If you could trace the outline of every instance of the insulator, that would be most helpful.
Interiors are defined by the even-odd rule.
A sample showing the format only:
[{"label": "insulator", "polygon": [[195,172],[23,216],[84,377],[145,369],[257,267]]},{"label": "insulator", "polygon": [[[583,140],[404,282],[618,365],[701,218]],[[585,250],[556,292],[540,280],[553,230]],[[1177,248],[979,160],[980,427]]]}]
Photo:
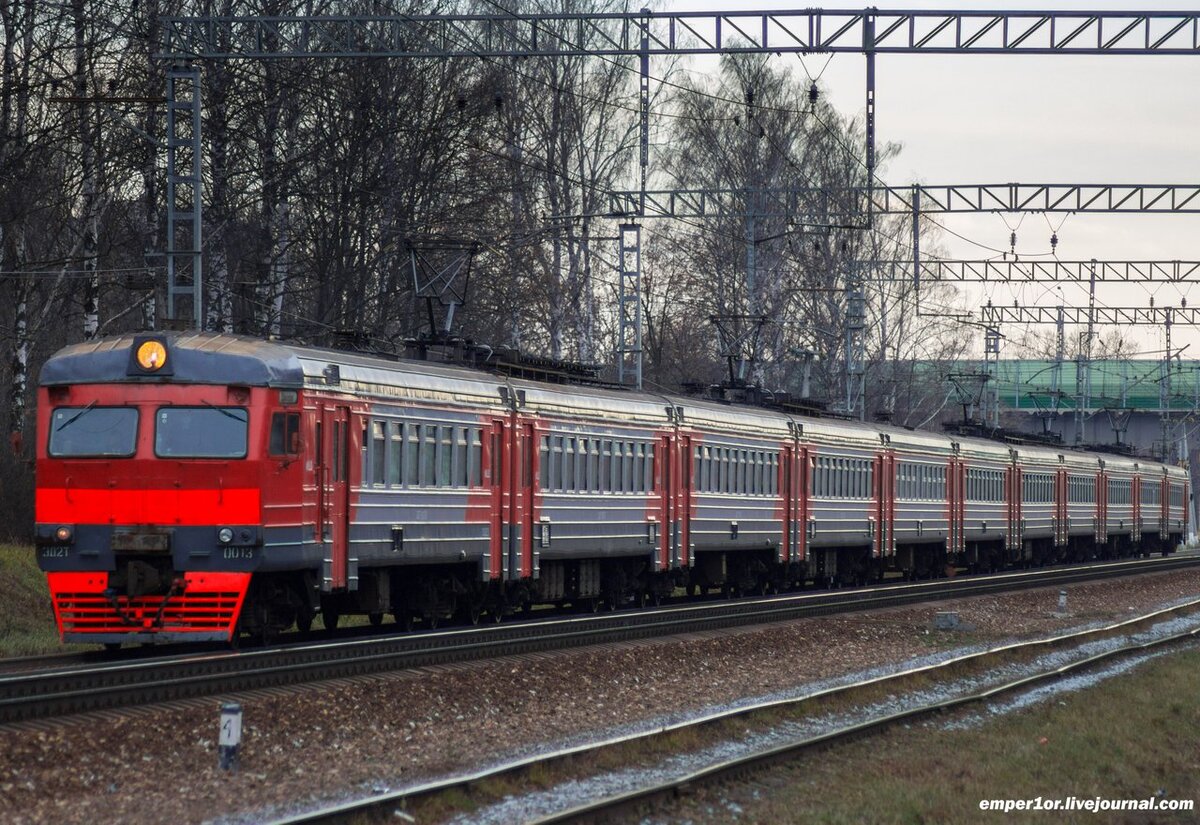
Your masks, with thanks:
[{"label": "insulator", "polygon": [[1056,233],[1052,233],[1050,240],[1052,251],[1056,249],[1058,242],[1058,237]]},{"label": "insulator", "polygon": [[754,102],[754,91],[752,88],[748,88],[745,93],[746,102],[748,106],[753,106]]},{"label": "insulator", "polygon": [[814,81],[809,88],[808,95],[810,103],[814,104],[818,101],[819,92],[818,87]]},{"label": "insulator", "polygon": [[1181,298],[1181,308],[1185,308],[1187,307],[1187,303],[1186,298]]},{"label": "insulator", "polygon": [[758,132],[758,136],[761,140],[761,138],[765,138],[765,129],[761,126],[760,125]]},{"label": "insulator", "polygon": [[1017,237],[1015,231],[1010,234],[1010,247],[1015,248]]},{"label": "insulator", "polygon": [[494,98],[494,103],[497,110],[499,111],[503,109],[504,102],[502,94],[496,94]]}]

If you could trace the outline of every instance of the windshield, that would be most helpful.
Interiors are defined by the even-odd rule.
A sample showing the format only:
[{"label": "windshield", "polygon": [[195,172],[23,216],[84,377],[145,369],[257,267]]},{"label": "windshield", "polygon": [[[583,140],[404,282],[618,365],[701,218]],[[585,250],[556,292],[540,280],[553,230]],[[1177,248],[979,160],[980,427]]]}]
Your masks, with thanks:
[{"label": "windshield", "polygon": [[162,407],[157,411],[155,438],[155,454],[160,457],[203,458],[244,458],[247,453],[248,411],[241,407],[220,407],[210,406],[197,408],[177,407]]},{"label": "windshield", "polygon": [[49,455],[59,457],[129,457],[135,453],[138,422],[138,409],[130,407],[98,407],[93,404],[83,407],[59,407],[54,409],[51,416],[48,450]]}]

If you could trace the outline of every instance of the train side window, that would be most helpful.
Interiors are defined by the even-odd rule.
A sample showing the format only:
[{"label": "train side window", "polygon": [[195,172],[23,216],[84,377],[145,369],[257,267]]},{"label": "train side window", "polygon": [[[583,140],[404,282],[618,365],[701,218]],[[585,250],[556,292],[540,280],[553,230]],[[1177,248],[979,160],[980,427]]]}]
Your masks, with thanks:
[{"label": "train side window", "polygon": [[454,437],[453,433],[454,427],[442,425],[438,429],[439,433],[438,460],[436,485],[444,487],[451,486],[453,482],[453,457]]},{"label": "train side window", "polygon": [[598,488],[601,492],[606,492],[610,490],[611,468],[611,441],[603,438],[599,443],[599,455]]},{"label": "train side window", "polygon": [[418,482],[419,486],[434,486],[436,479],[437,457],[437,425],[426,424],[421,426],[420,465]]},{"label": "train side window", "polygon": [[297,455],[301,450],[299,427],[300,417],[298,413],[289,413],[277,412],[272,414],[268,453],[272,456],[278,456]]},{"label": "train side window", "polygon": [[647,458],[643,470],[643,489],[650,492],[653,488],[653,470],[656,450],[654,444],[646,444],[645,449]]},{"label": "train side window", "polygon": [[468,484],[468,427],[455,427],[454,478],[454,486],[465,488]]},{"label": "train side window", "polygon": [[542,435],[539,441],[539,485],[540,489],[545,490],[549,489],[550,437],[546,435]]},{"label": "train side window", "polygon": [[482,483],[481,471],[482,459],[482,434],[480,428],[474,427],[469,429],[470,446],[469,444],[468,487],[479,487]]},{"label": "train side window", "polygon": [[361,461],[361,482],[364,486],[368,484],[371,479],[369,475],[369,457],[368,453],[369,447],[368,433],[370,421],[363,418],[361,432],[360,455]]},{"label": "train side window", "polygon": [[629,441],[625,441],[624,447],[625,459],[620,466],[620,488],[622,492],[629,493],[634,492],[634,446]]},{"label": "train side window", "polygon": [[391,422],[389,429],[388,450],[386,472],[386,483],[390,486],[399,486],[402,479],[404,426],[403,422]]},{"label": "train side window", "polygon": [[550,439],[550,457],[548,479],[547,483],[550,490],[558,490],[562,489],[562,481],[561,483],[563,458],[562,452],[563,448],[563,440],[561,436],[552,436]]},{"label": "train side window", "polygon": [[371,421],[370,426],[371,431],[370,480],[373,485],[383,485],[385,480],[386,450],[387,441],[386,436],[386,424],[382,421]]},{"label": "train side window", "polygon": [[420,464],[421,424],[409,423],[406,426],[406,442],[404,453],[403,483],[407,486],[417,486],[420,482],[419,470]]},{"label": "train side window", "polygon": [[563,441],[562,455],[563,459],[563,469],[561,482],[561,486],[564,491],[570,491],[574,488],[575,476],[574,456],[576,448],[576,438],[565,438]]}]

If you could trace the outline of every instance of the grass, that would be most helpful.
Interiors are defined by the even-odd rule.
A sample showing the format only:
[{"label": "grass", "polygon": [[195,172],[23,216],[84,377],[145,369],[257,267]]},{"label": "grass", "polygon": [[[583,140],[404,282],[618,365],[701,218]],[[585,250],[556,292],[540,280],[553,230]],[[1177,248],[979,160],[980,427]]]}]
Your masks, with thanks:
[{"label": "grass", "polygon": [[1060,812],[984,813],[978,808],[981,799],[1081,798],[1144,799],[1163,792],[1168,798],[1200,800],[1200,752],[1194,732],[1200,728],[1200,651],[1191,650],[1144,663],[1133,672],[965,730],[944,730],[940,723],[895,729],[817,753],[744,783],[705,791],[670,813],[669,821],[730,819],[740,807],[736,822],[895,823],[1058,822],[1160,822],[1197,821],[1197,813],[1114,813]]},{"label": "grass", "polygon": [[45,575],[37,566],[34,547],[25,545],[0,544],[0,656],[7,657],[62,652],[70,649],[60,643],[49,597]]}]

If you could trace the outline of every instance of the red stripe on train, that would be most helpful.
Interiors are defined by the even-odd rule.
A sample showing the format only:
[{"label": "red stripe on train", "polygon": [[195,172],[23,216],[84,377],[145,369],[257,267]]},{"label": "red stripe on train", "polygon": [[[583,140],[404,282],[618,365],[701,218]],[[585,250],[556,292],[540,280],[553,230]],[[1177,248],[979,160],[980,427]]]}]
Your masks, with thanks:
[{"label": "red stripe on train", "polygon": [[197,489],[105,489],[43,488],[36,490],[36,520],[40,523],[129,524],[204,525],[220,523],[235,524],[258,524],[261,520],[260,491],[256,488]]}]

